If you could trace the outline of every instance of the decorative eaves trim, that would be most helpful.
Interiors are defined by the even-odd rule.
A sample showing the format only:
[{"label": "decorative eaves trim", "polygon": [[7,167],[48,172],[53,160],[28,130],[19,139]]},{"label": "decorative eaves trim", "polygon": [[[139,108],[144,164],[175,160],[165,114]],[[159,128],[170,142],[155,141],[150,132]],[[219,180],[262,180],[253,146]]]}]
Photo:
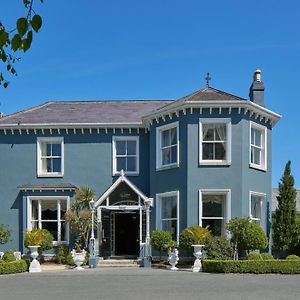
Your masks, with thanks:
[{"label": "decorative eaves trim", "polygon": [[194,109],[200,109],[200,114],[202,114],[202,109],[209,109],[211,114],[213,109],[219,109],[219,115],[222,111],[222,109],[228,109],[228,113],[231,115],[232,109],[238,109],[238,113],[241,114],[243,109],[244,114],[249,113],[251,117],[254,114],[257,119],[259,116],[261,121],[264,117],[266,124],[269,120],[273,127],[279,120],[282,116],[270,110],[260,106],[252,102],[243,100],[241,101],[233,100],[235,101],[208,101],[200,101],[202,102],[194,101],[188,101],[175,104],[172,107],[168,106],[168,108],[163,108],[157,111],[147,115],[142,118],[144,123],[148,124],[148,126],[153,124],[154,121],[158,122],[161,117],[164,120],[167,115],[171,120],[174,113],[178,117],[180,110],[184,114],[189,110],[192,114]]}]

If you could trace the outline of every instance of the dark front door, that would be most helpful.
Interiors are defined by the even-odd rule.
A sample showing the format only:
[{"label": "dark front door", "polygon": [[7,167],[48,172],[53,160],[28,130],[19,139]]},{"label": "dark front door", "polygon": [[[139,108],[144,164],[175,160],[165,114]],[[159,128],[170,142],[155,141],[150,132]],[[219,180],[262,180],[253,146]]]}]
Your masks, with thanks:
[{"label": "dark front door", "polygon": [[111,241],[110,237],[111,221],[111,213],[112,212],[103,210],[102,213],[102,226],[100,234],[101,234],[101,255],[104,257],[109,257],[111,254]]},{"label": "dark front door", "polygon": [[138,237],[138,215],[135,213],[116,213],[115,216],[115,255],[137,255],[137,250],[139,242]]}]

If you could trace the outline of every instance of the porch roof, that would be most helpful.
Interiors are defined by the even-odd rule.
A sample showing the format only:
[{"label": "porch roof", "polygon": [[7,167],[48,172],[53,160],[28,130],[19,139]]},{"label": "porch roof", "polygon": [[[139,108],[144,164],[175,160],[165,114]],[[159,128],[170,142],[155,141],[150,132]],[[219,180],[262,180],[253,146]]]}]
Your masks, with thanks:
[{"label": "porch roof", "polygon": [[95,203],[95,206],[96,208],[101,205],[112,192],[123,182],[125,182],[141,199],[145,202],[150,202],[150,205],[154,205],[153,204],[152,198],[148,198],[139,188],[126,177],[123,170],[120,173],[120,177],[109,187]]}]

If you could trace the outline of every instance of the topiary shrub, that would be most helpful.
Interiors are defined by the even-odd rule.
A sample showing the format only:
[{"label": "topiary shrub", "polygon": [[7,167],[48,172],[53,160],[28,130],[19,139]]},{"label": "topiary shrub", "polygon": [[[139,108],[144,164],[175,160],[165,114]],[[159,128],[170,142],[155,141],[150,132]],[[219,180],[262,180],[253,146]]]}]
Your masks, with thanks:
[{"label": "topiary shrub", "polygon": [[25,260],[18,260],[20,261],[5,262],[0,264],[0,275],[3,274],[9,274],[25,272],[28,270],[28,266]]},{"label": "topiary shrub", "polygon": [[262,253],[260,254],[263,260],[274,260],[274,256],[273,258],[272,254],[268,253]]},{"label": "topiary shrub", "polygon": [[289,255],[285,258],[288,260],[300,260],[300,257],[296,255]]},{"label": "topiary shrub", "polygon": [[40,246],[39,251],[50,250],[53,246],[53,236],[48,230],[44,229],[33,229],[35,230],[25,232],[25,236],[24,243],[25,247],[34,246]]},{"label": "topiary shrub", "polygon": [[67,258],[70,252],[69,253],[69,249],[68,245],[64,244],[59,244],[56,250],[55,261],[60,264],[66,264],[67,262]]},{"label": "topiary shrub", "polygon": [[2,258],[3,261],[5,262],[9,262],[16,261],[16,259],[14,255],[14,252],[11,250],[9,250],[5,252]]},{"label": "topiary shrub", "polygon": [[4,244],[8,242],[9,240],[11,231],[9,227],[2,224],[0,224],[0,244]]},{"label": "topiary shrub", "polygon": [[261,227],[257,223],[252,222],[250,218],[234,218],[229,221],[226,225],[226,229],[232,234],[231,241],[233,243],[235,252],[234,257],[238,260],[238,251],[243,250],[252,250],[265,249],[268,245],[268,240],[266,235]]},{"label": "topiary shrub", "polygon": [[179,240],[179,244],[181,248],[186,249],[188,250],[192,248],[192,245],[198,244],[205,244],[205,243],[211,236],[211,234],[208,228],[209,227],[192,226],[187,228],[186,228],[180,233]]},{"label": "topiary shrub", "polygon": [[229,241],[224,237],[219,237],[215,236],[217,237],[211,237],[207,239],[206,238],[204,250],[207,252],[207,257],[208,259],[221,260],[232,259],[233,249]]},{"label": "topiary shrub", "polygon": [[152,245],[154,249],[158,250],[160,253],[160,259],[161,261],[161,257],[162,251],[164,251],[168,249],[168,245],[170,244],[172,240],[172,236],[170,232],[166,231],[158,230],[156,230],[151,233],[151,245]]},{"label": "topiary shrub", "polygon": [[255,252],[251,252],[247,257],[248,260],[263,260],[263,259],[260,253]]}]

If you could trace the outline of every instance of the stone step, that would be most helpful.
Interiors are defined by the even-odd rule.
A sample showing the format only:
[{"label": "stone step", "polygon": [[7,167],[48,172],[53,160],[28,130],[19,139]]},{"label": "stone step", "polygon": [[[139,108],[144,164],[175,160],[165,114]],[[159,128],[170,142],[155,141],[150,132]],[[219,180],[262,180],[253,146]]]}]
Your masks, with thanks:
[{"label": "stone step", "polygon": [[107,259],[101,260],[101,258],[98,262],[98,266],[99,268],[108,267],[138,267],[140,266],[137,260],[135,259]]}]

